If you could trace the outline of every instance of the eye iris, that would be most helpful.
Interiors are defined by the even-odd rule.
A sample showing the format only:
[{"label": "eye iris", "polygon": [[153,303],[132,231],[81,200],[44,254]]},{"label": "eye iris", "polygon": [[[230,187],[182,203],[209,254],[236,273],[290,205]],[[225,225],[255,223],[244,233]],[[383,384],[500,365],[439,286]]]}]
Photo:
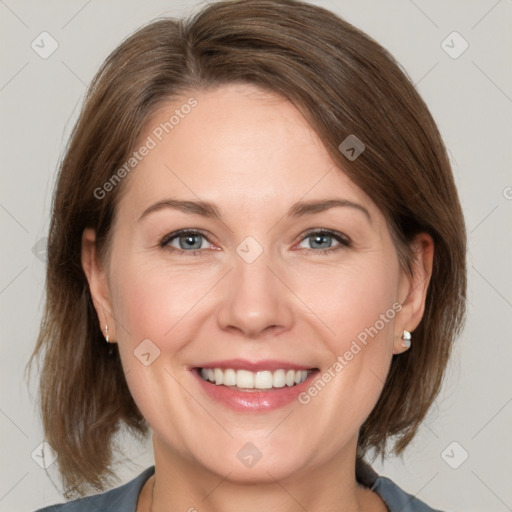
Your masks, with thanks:
[{"label": "eye iris", "polygon": [[327,246],[329,246],[328,242],[331,237],[329,236],[331,235],[323,234],[314,234],[316,235],[312,235],[312,247],[314,248],[319,246],[325,249],[325,245],[321,245],[327,243]]},{"label": "eye iris", "polygon": [[[201,247],[201,242],[200,235],[194,235],[188,234],[186,235],[182,235],[179,239],[180,244],[180,248],[185,249],[200,249]],[[184,244],[181,243],[184,241]]]}]

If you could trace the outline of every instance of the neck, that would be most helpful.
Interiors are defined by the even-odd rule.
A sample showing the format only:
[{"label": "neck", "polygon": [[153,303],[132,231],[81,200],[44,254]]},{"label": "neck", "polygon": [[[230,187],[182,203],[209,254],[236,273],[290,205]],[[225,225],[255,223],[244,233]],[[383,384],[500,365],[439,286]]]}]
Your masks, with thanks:
[{"label": "neck", "polygon": [[170,510],[181,510],[191,512],[262,512],[304,512],[336,511],[353,512],[378,512],[387,510],[376,494],[358,485],[355,476],[355,445],[344,453],[314,467],[306,467],[289,475],[275,477],[270,469],[263,472],[263,476],[256,481],[235,478],[236,467],[224,475],[220,475],[170,450],[155,436],[154,440],[155,458],[155,475],[145,491],[146,501],[151,503],[143,512],[166,512]]}]

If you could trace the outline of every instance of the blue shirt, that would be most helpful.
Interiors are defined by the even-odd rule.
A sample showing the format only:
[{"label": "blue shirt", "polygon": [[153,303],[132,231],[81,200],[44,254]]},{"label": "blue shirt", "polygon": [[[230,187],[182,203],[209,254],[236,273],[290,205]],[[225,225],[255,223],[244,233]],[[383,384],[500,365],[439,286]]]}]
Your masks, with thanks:
[{"label": "blue shirt", "polygon": [[[54,505],[37,510],[36,512],[136,512],[136,508],[139,494],[144,484],[154,473],[156,467],[152,466],[145,470],[138,476],[129,482],[121,486],[97,495],[81,498],[67,503]],[[368,466],[358,465],[356,475],[359,482],[379,495],[386,505],[390,512],[442,512],[431,508],[421,501],[402,490],[388,478],[379,476]]]}]

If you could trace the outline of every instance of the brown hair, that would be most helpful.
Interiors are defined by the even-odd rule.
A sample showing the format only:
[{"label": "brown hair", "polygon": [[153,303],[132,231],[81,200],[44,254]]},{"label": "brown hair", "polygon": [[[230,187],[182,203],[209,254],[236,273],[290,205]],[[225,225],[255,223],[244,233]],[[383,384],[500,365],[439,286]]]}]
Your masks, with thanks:
[{"label": "brown hair", "polygon": [[[439,391],[452,344],[461,327],[465,311],[466,276],[465,257],[466,243],[464,221],[445,148],[427,107],[392,56],[364,33],[325,9],[292,0],[237,0],[212,3],[188,20],[159,19],[138,30],[111,53],[94,78],[60,166],[49,231],[45,311],[34,356],[43,356],[40,393],[45,438],[57,450],[59,468],[67,494],[84,494],[89,486],[102,491],[114,475],[112,442],[121,425],[143,437],[149,429],[127,388],[117,348],[108,348],[101,332],[81,263],[81,235],[86,226],[96,229],[99,251],[105,248],[123,182],[99,200],[93,192],[107,182],[131,154],[145,124],[159,105],[181,93],[238,81],[252,83],[281,94],[296,104],[323,141],[334,161],[370,196],[387,218],[402,265],[407,269],[412,258],[408,244],[419,231],[428,233],[434,238],[435,256],[424,316],[414,335],[413,348],[394,359],[380,399],[360,430],[359,449],[384,454],[388,440],[394,438],[394,452],[399,453],[408,445]],[[366,149],[355,161],[349,161],[337,147],[351,133],[365,143]]]}]

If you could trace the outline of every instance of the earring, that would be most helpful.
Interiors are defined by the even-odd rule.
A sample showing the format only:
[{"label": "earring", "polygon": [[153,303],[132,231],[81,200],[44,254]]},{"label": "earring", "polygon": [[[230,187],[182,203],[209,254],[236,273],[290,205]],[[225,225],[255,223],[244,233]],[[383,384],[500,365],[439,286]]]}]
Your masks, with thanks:
[{"label": "earring", "polygon": [[405,349],[409,349],[411,346],[411,339],[412,337],[410,332],[406,330],[403,331],[402,340],[403,340],[401,344]]},{"label": "earring", "polygon": [[110,338],[108,332],[108,326],[106,323],[104,331],[105,335],[105,339],[108,344],[110,342]]}]

